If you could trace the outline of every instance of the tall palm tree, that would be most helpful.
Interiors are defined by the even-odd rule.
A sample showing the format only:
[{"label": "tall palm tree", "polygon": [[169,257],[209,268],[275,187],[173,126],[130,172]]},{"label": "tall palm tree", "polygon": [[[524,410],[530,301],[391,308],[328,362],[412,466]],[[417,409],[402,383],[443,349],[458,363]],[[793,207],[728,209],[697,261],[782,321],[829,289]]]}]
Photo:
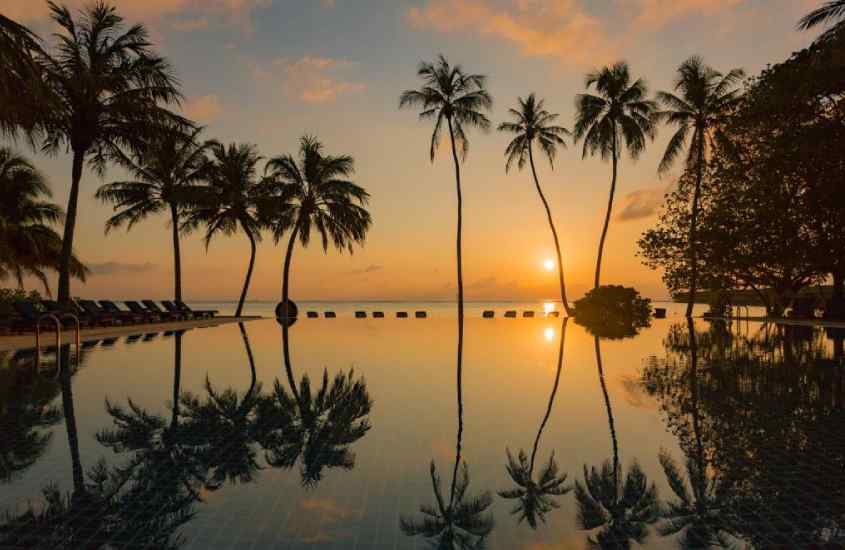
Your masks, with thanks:
[{"label": "tall palm tree", "polygon": [[206,154],[212,144],[208,141],[202,142],[198,139],[202,129],[198,127],[186,135],[176,130],[166,133],[149,142],[131,158],[123,158],[121,164],[131,172],[135,179],[127,181],[119,181],[101,186],[95,196],[101,200],[112,203],[118,212],[106,222],[106,232],[125,224],[128,231],[137,223],[154,214],[169,212],[174,256],[174,300],[182,300],[180,234],[183,228],[182,216],[190,207],[197,184],[202,181],[207,160]]},{"label": "tall palm tree", "polygon": [[808,30],[821,25],[826,25],[836,21],[831,28],[824,32],[820,38],[824,39],[832,36],[837,33],[845,27],[845,0],[831,0],[826,2],[816,9],[807,14],[798,22],[798,30]]},{"label": "tall palm tree", "polygon": [[630,549],[632,539],[641,545],[648,536],[647,526],[658,519],[659,506],[656,487],[653,483],[649,485],[647,477],[635,460],[626,474],[621,471],[618,444],[611,402],[607,391],[602,364],[599,337],[595,336],[594,341],[598,373],[608,419],[614,459],[604,461],[600,468],[584,466],[584,482],[575,481],[575,495],[578,508],[577,523],[581,529],[600,529],[596,535],[588,537],[589,547],[608,549]]},{"label": "tall palm tree", "polygon": [[61,303],[69,300],[73,242],[77,216],[77,204],[84,165],[87,160],[96,172],[102,174],[108,161],[118,155],[120,148],[133,145],[144,136],[156,135],[167,124],[186,124],[184,120],[166,109],[166,104],[177,103],[181,98],[176,80],[167,61],[153,52],[146,28],[138,24],[124,30],[124,21],[113,6],[99,0],[75,17],[67,7],[50,2],[51,18],[59,27],[54,50],[37,54],[46,84],[56,100],[47,111],[45,150],[54,152],[66,147],[72,152],[72,172],[59,273],[58,298]]},{"label": "tall palm tree", "polygon": [[663,109],[655,114],[658,118],[678,128],[669,142],[659,167],[660,172],[667,171],[689,143],[685,161],[686,169],[695,171],[695,185],[691,210],[691,219],[689,231],[689,247],[690,269],[689,298],[685,316],[691,316],[695,298],[697,282],[697,247],[695,242],[702,181],[706,159],[713,146],[717,130],[739,99],[740,91],[737,87],[744,76],[743,69],[733,69],[724,75],[705,64],[699,56],[692,56],[681,64],[678,69],[674,85],[675,92],[658,91],[657,98]]},{"label": "tall palm tree", "polygon": [[[25,158],[4,147],[0,147],[0,194],[3,198],[0,208],[0,280],[11,278],[15,279],[19,287],[23,288],[24,276],[33,276],[41,282],[46,292],[51,294],[46,270],[58,270],[62,239],[52,227],[62,221],[64,214],[60,207],[48,200],[52,195],[47,179]],[[88,270],[74,254],[71,258],[71,274],[84,281]]]},{"label": "tall palm tree", "polygon": [[574,130],[576,141],[583,139],[583,157],[599,153],[603,160],[612,160],[612,179],[607,209],[599,245],[594,282],[594,289],[599,286],[604,245],[611,215],[618,173],[618,161],[622,153],[622,149],[626,147],[630,157],[636,160],[646,147],[647,138],[654,139],[656,131],[654,120],[655,102],[647,99],[648,89],[643,79],[632,80],[628,65],[624,62],[619,62],[610,67],[606,67],[586,75],[585,85],[588,90],[594,86],[597,94],[584,93],[576,96],[576,122]]},{"label": "tall palm tree", "polygon": [[537,518],[545,523],[545,515],[560,505],[551,497],[564,495],[571,491],[571,487],[565,485],[567,474],[558,475],[558,467],[552,451],[549,461],[541,470],[537,481],[534,480],[535,461],[542,433],[550,417],[559,384],[562,368],[565,337],[568,318],[564,318],[562,323],[556,375],[545,414],[538,429],[530,457],[521,449],[516,460],[508,449],[506,450],[508,458],[507,472],[517,487],[511,490],[499,491],[500,496],[507,499],[518,499],[519,501],[511,513],[518,516],[518,521],[526,520],[532,528],[537,528]]},{"label": "tall palm tree", "polygon": [[461,157],[464,161],[468,152],[469,143],[466,131],[474,126],[486,132],[490,127],[491,123],[483,111],[492,109],[492,98],[485,88],[486,77],[482,75],[465,73],[460,65],[451,66],[444,56],[440,55],[435,63],[421,62],[416,73],[423,81],[422,87],[415,90],[405,90],[400,97],[399,108],[418,107],[422,110],[419,115],[421,120],[434,120],[435,124],[430,143],[430,159],[433,164],[444,124],[448,128],[456,178],[457,210],[456,246],[458,299],[459,337],[463,330],[462,221],[462,201],[460,163],[457,149],[461,150]]},{"label": "tall palm tree", "polygon": [[322,143],[312,136],[303,136],[300,141],[299,159],[295,159],[292,155],[279,156],[268,161],[265,171],[280,200],[271,204],[265,217],[273,228],[276,243],[280,240],[285,231],[290,230],[283,271],[281,309],[276,311],[282,318],[289,318],[287,306],[289,298],[289,274],[294,246],[297,238],[304,248],[310,241],[312,226],[321,238],[324,251],[328,251],[330,241],[340,251],[347,249],[351,254],[355,243],[362,245],[372,222],[369,212],[364,208],[368,204],[369,195],[363,188],[348,179],[354,172],[354,162],[352,157],[347,155],[335,156],[325,155]]},{"label": "tall palm tree", "polygon": [[259,209],[265,208],[264,201],[268,200],[266,190],[258,176],[257,166],[261,159],[254,145],[232,143],[227,146],[217,142],[212,142],[209,147],[211,155],[210,161],[202,173],[207,184],[197,190],[196,197],[185,222],[186,229],[190,230],[202,224],[206,225],[205,244],[207,249],[214,237],[219,234],[232,235],[240,229],[244,232],[249,240],[251,248],[250,258],[244,284],[235,314],[236,317],[241,315],[249,287],[254,266],[256,251],[256,242],[260,241],[262,225],[258,217]]},{"label": "tall palm tree", "polygon": [[562,260],[559,241],[549,206],[540,186],[535,167],[533,153],[533,143],[536,141],[542,151],[548,159],[552,168],[558,146],[566,147],[565,137],[572,134],[564,127],[552,125],[559,115],[545,110],[543,99],[537,100],[533,92],[526,99],[518,98],[520,108],[508,110],[516,121],[499,124],[498,130],[515,134],[514,138],[509,144],[505,152],[507,157],[506,170],[507,172],[515,161],[520,171],[524,166],[527,158],[530,165],[536,189],[544,206],[556,248],[561,301],[567,315],[571,315],[570,306],[566,297]]}]

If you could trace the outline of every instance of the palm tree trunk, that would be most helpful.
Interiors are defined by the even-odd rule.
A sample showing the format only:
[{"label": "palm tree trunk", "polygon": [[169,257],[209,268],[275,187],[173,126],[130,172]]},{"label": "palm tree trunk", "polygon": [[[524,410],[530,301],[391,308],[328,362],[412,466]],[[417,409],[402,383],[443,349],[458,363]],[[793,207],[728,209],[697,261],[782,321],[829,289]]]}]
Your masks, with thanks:
[{"label": "palm tree trunk", "polygon": [[[705,471],[704,468],[704,456],[698,405],[699,398],[698,367],[697,361],[698,355],[697,341],[692,316],[687,316],[688,335],[690,352],[690,373],[691,395],[692,421],[692,426],[696,444],[696,458],[700,479],[691,481],[697,482],[700,488],[704,482]],[[700,490],[698,494],[704,494]]]},{"label": "palm tree trunk", "polygon": [[533,152],[531,143],[529,141],[529,157],[533,178],[538,193],[545,208],[548,220],[554,239],[556,249],[561,301],[567,316],[571,316],[571,310],[566,295],[563,270],[562,259],[558,236],[553,222],[553,218],[547,201],[541,189],[537,175],[533,158]]},{"label": "palm tree trunk", "polygon": [[253,354],[244,323],[240,322],[238,324],[242,337],[247,355],[251,373],[251,378],[250,387],[246,395],[251,395],[257,383],[257,376]]},{"label": "palm tree trunk", "polygon": [[697,172],[692,205],[689,235],[689,256],[691,267],[690,283],[688,301],[686,312],[687,318],[692,316],[696,295],[698,267],[697,262],[697,254],[696,235],[700,193],[703,176],[704,148],[703,141],[703,131],[697,130],[699,134],[697,137],[698,141],[697,154]]},{"label": "palm tree trunk", "polygon": [[61,358],[59,362],[63,410],[72,465],[72,473],[74,490],[73,498],[84,496],[86,492],[83,469],[80,456],[78,432],[76,423],[71,380],[70,345],[65,345],[57,352]]},{"label": "palm tree trunk", "polygon": [[286,375],[288,379],[288,383],[299,408],[301,412],[303,408],[292,370],[289,347],[289,323],[283,321],[281,322],[282,328],[283,355],[285,366]]},{"label": "palm tree trunk", "polygon": [[603,371],[600,346],[599,338],[597,335],[594,339],[596,359],[600,383],[605,403],[612,443],[613,453],[613,467],[615,486],[618,487],[619,479],[618,481],[619,460],[618,443],[616,434],[613,414],[610,400],[606,385]]},{"label": "palm tree trunk", "polygon": [[551,413],[558,388],[562,369],[564,345],[568,318],[564,318],[562,321],[561,336],[560,340],[558,358],[556,375],[552,391],[550,395],[545,415],[538,430],[534,443],[530,461],[529,478],[533,479],[533,474],[536,455],[539,445],[541,435],[547,423]]},{"label": "palm tree trunk", "polygon": [[172,407],[171,430],[173,430],[178,426],[179,410],[179,402],[181,390],[181,376],[182,354],[182,340],[183,334],[177,330],[174,336],[174,375],[173,384]]},{"label": "palm tree trunk", "polygon": [[594,282],[594,288],[598,288],[600,284],[601,267],[603,255],[603,250],[611,216],[617,178],[617,140],[615,122],[614,124],[612,142],[612,176],[611,185],[607,209],[600,241],[598,252]]},{"label": "palm tree trunk", "polygon": [[170,204],[171,213],[172,233],[174,256],[174,295],[177,302],[182,300],[181,277],[181,257],[180,248],[179,225],[179,216],[177,208],[174,204]]},{"label": "palm tree trunk", "polygon": [[456,444],[456,458],[453,473],[450,494],[450,508],[454,500],[456,478],[461,459],[461,452],[463,425],[462,378],[463,330],[464,313],[463,294],[462,259],[462,197],[461,188],[460,165],[456,149],[451,117],[448,118],[451,147],[455,169],[457,200],[457,219],[456,242],[458,301],[458,341],[456,374],[458,425]]},{"label": "palm tree trunk", "polygon": [[244,285],[235,314],[236,317],[240,317],[242,313],[244,303],[248,290],[254,266],[256,251],[256,247],[255,238],[252,233],[248,228],[244,227],[244,230],[250,241],[251,249],[250,259]]},{"label": "palm tree trunk", "polygon": [[287,305],[289,298],[289,276],[292,259],[292,255],[299,229],[297,224],[292,231],[289,240],[286,252],[283,270],[282,293],[282,303],[284,307],[285,318],[289,317]]},{"label": "palm tree trunk", "polygon": [[74,150],[73,157],[71,186],[65,220],[59,269],[58,292],[57,300],[63,304],[70,302],[71,297],[70,288],[70,269],[73,251],[73,243],[77,212],[78,196],[84,161],[85,152]]}]

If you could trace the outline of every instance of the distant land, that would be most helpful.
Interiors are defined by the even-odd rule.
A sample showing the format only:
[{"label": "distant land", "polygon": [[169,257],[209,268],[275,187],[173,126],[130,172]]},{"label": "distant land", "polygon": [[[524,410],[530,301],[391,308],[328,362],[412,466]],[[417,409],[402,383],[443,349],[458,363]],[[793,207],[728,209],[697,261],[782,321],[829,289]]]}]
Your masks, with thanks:
[{"label": "distant land", "polygon": [[[734,305],[762,306],[764,305],[756,293],[752,290],[736,290],[731,292],[731,300]],[[801,297],[816,297],[822,300],[826,300],[830,298],[832,294],[832,286],[828,285],[801,288],[798,294]],[[710,291],[700,291],[696,293],[695,303],[708,304],[710,297]],[[689,292],[680,292],[673,295],[673,301],[680,303],[687,303]],[[770,289],[762,289],[762,292],[772,294]]]}]

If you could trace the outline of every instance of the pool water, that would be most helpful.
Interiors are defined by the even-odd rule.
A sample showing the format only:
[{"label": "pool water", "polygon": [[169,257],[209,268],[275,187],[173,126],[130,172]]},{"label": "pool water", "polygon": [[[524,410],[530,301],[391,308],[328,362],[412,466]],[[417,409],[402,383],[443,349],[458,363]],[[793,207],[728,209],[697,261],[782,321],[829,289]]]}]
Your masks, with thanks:
[{"label": "pool water", "polygon": [[[597,340],[585,327],[559,319],[466,319],[461,342],[456,319],[444,315],[425,319],[301,319],[285,331],[273,319],[88,344],[76,366],[57,371],[49,363],[36,370],[26,349],[3,356],[0,372],[0,548],[361,548],[428,548],[556,549],[594,547],[842,548],[845,541],[845,371],[843,332],[816,328],[697,321],[692,328],[678,316],[656,321],[633,337]],[[77,364],[75,354],[64,349],[65,365]]]}]

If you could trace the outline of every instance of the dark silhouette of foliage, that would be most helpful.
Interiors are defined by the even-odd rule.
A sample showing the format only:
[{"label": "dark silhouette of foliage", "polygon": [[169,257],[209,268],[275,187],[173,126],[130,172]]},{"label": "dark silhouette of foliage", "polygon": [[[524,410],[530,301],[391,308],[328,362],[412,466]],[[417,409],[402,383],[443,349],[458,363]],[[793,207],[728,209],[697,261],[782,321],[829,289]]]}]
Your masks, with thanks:
[{"label": "dark silhouette of foliage", "polygon": [[616,285],[605,285],[589,291],[584,297],[575,302],[575,322],[587,328],[592,334],[604,338],[622,338],[635,336],[641,328],[650,326],[651,302],[649,298],[642,298],[635,289]]}]

